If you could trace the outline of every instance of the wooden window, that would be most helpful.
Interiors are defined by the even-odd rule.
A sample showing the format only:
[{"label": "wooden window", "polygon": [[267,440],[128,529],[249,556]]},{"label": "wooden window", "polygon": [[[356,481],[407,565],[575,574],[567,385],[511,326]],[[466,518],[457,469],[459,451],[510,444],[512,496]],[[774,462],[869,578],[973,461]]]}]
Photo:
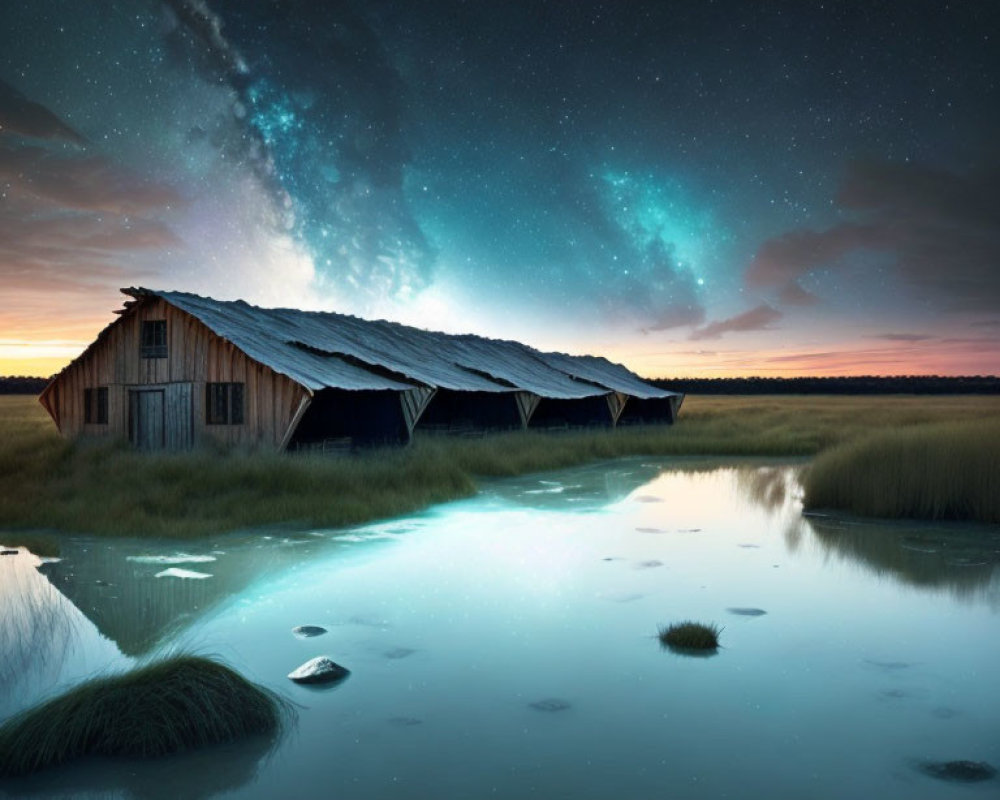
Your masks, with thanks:
[{"label": "wooden window", "polygon": [[140,354],[142,358],[167,358],[167,331],[166,320],[153,320],[141,322],[141,343]]},{"label": "wooden window", "polygon": [[108,424],[108,387],[92,388],[84,389],[84,420],[86,424]]},{"label": "wooden window", "polygon": [[206,383],[206,423],[211,425],[222,424],[244,424],[244,383]]}]

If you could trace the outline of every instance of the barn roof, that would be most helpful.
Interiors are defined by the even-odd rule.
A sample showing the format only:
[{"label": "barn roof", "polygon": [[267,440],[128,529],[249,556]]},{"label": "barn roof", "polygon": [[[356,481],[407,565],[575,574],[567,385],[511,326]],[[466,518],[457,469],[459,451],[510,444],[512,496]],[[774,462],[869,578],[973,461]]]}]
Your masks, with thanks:
[{"label": "barn roof", "polygon": [[434,332],[382,320],[370,321],[339,313],[260,308],[241,301],[221,301],[181,292],[131,288],[121,290],[132,297],[158,297],[198,319],[218,336],[225,338],[255,360],[315,391],[326,388],[403,390],[424,386],[465,391],[505,392],[525,390],[543,397],[566,399],[599,396],[614,391],[645,399],[670,397],[677,394],[653,388],[623,366],[599,357],[544,353],[517,342]]}]

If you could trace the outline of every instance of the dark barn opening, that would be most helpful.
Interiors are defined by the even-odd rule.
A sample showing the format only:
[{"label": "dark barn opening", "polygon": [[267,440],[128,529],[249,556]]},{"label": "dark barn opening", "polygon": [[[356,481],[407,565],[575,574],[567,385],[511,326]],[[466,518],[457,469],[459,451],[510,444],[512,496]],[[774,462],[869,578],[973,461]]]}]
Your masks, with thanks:
[{"label": "dark barn opening", "polygon": [[521,416],[514,392],[497,392],[461,391],[438,389],[416,426],[416,431],[451,433],[460,433],[468,431],[503,430],[518,429],[522,427]]},{"label": "dark barn opening", "polygon": [[403,413],[399,391],[352,391],[326,388],[316,393],[295,431],[289,444],[290,449],[323,448],[328,445],[335,447],[350,447],[405,443],[409,441],[409,433]]},{"label": "dark barn opening", "polygon": [[529,423],[529,428],[596,427],[612,427],[613,419],[606,397],[602,395],[575,399],[564,399],[542,398]]},{"label": "dark barn opening", "polygon": [[643,399],[629,397],[621,414],[618,421],[619,426],[650,424],[672,424],[675,418],[674,397]]}]

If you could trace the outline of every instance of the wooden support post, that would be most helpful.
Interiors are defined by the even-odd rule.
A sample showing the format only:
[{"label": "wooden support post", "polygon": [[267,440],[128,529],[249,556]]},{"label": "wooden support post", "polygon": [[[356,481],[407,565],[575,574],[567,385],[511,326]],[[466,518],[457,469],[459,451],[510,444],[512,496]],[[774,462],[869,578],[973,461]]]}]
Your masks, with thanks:
[{"label": "wooden support post", "polygon": [[605,396],[608,406],[612,421],[611,426],[615,428],[628,400],[628,396],[622,393],[617,392],[613,392]]},{"label": "wooden support post", "polygon": [[522,428],[527,430],[531,417],[537,408],[541,398],[533,393],[520,391],[514,393],[522,423]]},{"label": "wooden support post", "polygon": [[278,450],[283,451],[286,449],[302,417],[305,413],[311,403],[313,396],[312,391],[308,391],[303,396],[295,413],[280,443]]},{"label": "wooden support post", "polygon": [[400,397],[403,414],[410,437],[421,416],[438,389],[429,387],[417,387],[413,389],[401,392]]}]

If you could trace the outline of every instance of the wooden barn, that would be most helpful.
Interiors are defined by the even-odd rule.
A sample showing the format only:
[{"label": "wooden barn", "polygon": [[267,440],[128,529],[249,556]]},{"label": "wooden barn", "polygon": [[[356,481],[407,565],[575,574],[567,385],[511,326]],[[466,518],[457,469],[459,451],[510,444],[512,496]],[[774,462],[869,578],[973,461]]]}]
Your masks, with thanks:
[{"label": "wooden barn", "polygon": [[437,333],[384,321],[368,321],[342,314],[256,307],[241,301],[219,301],[187,293],[131,288],[121,291],[132,298],[83,354],[56,375],[39,398],[64,436],[119,436],[141,449],[186,449],[211,439],[234,445],[282,449],[359,446],[380,443],[406,443],[416,431],[456,432],[674,422],[684,396],[652,387],[622,366],[598,357],[544,353],[517,342]]}]

